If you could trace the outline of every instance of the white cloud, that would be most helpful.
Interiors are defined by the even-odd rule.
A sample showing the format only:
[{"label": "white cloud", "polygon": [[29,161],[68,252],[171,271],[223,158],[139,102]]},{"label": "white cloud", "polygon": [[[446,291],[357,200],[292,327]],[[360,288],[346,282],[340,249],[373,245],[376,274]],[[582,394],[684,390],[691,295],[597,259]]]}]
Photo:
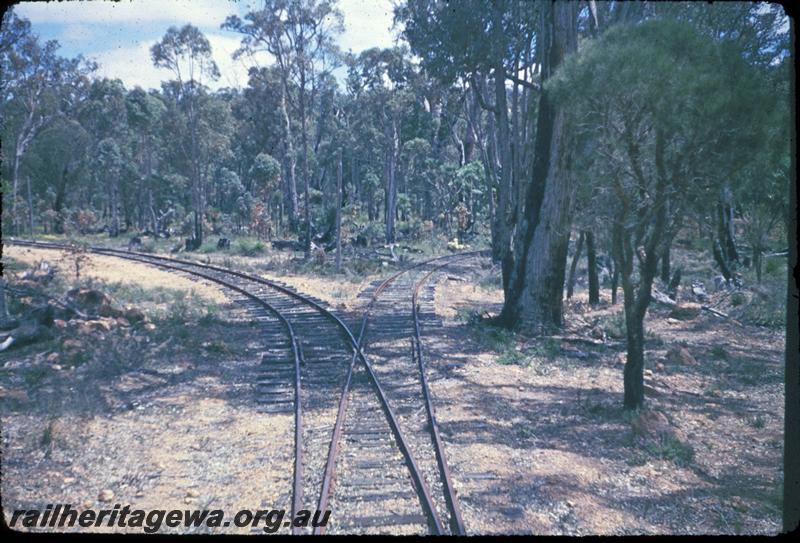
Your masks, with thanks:
[{"label": "white cloud", "polygon": [[[30,19],[36,32],[37,25],[54,28],[55,36],[70,55],[80,53],[100,63],[99,77],[119,78],[129,87],[159,88],[161,81],[170,79],[172,75],[166,70],[155,68],[150,58],[150,47],[162,36],[169,26],[190,23],[201,28],[211,43],[213,54],[221,73],[220,80],[208,84],[212,88],[246,86],[248,68],[253,65],[265,66],[271,63],[269,55],[261,54],[256,58],[246,57],[234,60],[231,55],[239,47],[241,36],[235,33],[223,31],[219,27],[228,15],[237,13],[241,16],[260,5],[257,0],[233,1],[229,0],[125,0],[118,2],[96,0],[75,0],[59,2],[22,2],[16,6],[18,15]],[[389,47],[393,45],[392,0],[339,0],[339,6],[345,17],[345,31],[337,40],[344,51],[351,50],[356,53],[371,47]]]},{"label": "white cloud", "polygon": [[154,67],[150,58],[150,43],[142,43],[129,47],[120,47],[106,50],[89,56],[98,62],[99,66],[97,74],[100,77],[106,77],[112,79],[119,78],[129,89],[137,85],[146,89],[151,88],[160,88],[161,81],[170,78],[167,71]]},{"label": "white cloud", "polygon": [[15,8],[18,15],[29,19],[34,23],[72,24],[76,23],[93,24],[148,23],[159,21],[181,23],[191,23],[197,26],[218,26],[224,21],[225,17],[233,12],[238,12],[241,3],[216,0],[141,0],[116,2],[99,0],[74,0],[58,2],[22,2]]},{"label": "white cloud", "polygon": [[339,0],[339,6],[344,15],[345,21],[345,30],[338,42],[343,51],[352,50],[355,54],[371,47],[391,47],[393,43],[393,34],[391,30],[393,15],[392,1],[388,0]]},{"label": "white cloud", "polygon": [[[160,88],[161,82],[174,78],[168,70],[154,67],[150,55],[151,42],[142,42],[133,46],[112,48],[90,56],[99,63],[98,77],[118,78],[129,88],[139,85],[145,88]],[[206,84],[213,89],[225,87],[243,87],[247,85],[249,67],[253,64],[254,59],[246,58],[234,60],[231,55],[239,47],[240,38],[208,33],[207,37],[211,45],[213,56],[219,68],[221,76],[217,81],[207,81]],[[261,55],[255,59],[260,65],[266,65],[270,62],[266,55]]]}]

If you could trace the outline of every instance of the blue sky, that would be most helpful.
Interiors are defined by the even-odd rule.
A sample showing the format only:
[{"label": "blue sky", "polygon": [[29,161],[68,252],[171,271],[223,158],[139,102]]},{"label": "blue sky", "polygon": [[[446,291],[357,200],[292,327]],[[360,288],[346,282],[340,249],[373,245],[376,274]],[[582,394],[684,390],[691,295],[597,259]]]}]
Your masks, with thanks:
[{"label": "blue sky", "polygon": [[[220,69],[221,77],[211,88],[246,86],[247,70],[254,62],[264,66],[270,62],[267,56],[251,59],[232,60],[231,55],[240,43],[240,36],[235,33],[221,30],[220,26],[228,14],[242,15],[262,4],[256,0],[125,0],[118,2],[99,0],[72,0],[59,2],[21,2],[15,8],[18,15],[31,21],[33,31],[45,40],[56,39],[61,45],[61,55],[70,57],[79,54],[95,59],[100,65],[99,76],[121,79],[129,89],[138,84],[145,88],[159,88],[160,81],[171,78],[169,72],[153,67],[149,54],[150,46],[161,38],[169,26],[191,23],[201,29],[210,41],[215,59]],[[392,0],[339,0],[339,6],[345,16],[345,33],[338,39],[340,47],[357,53],[370,47],[388,47],[393,44],[394,34],[390,29],[392,22]]]}]

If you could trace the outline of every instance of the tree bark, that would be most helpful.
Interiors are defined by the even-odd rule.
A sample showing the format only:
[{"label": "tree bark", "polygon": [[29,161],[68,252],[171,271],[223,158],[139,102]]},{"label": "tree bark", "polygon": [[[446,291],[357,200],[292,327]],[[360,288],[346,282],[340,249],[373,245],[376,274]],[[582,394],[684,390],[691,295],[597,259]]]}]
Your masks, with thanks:
[{"label": "tree bark", "polygon": [[[735,272],[735,267],[739,259],[735,241],[734,216],[734,209],[733,194],[729,186],[725,185],[722,189],[717,207],[717,238],[715,244],[715,257],[727,281],[730,281]],[[717,250],[720,254],[716,254]]]},{"label": "tree bark", "polygon": [[644,333],[643,318],[640,318],[636,309],[636,305],[632,299],[633,285],[630,277],[623,274],[623,284],[627,348],[627,357],[624,369],[624,408],[633,409],[640,407],[644,401],[644,386],[643,379],[644,357]]},{"label": "tree bark", "polygon": [[[613,253],[620,271],[623,289],[627,340],[627,357],[624,373],[624,408],[635,409],[643,406],[644,396],[643,371],[644,361],[644,319],[652,296],[652,284],[657,272],[659,255],[667,220],[666,204],[665,206],[667,181],[664,165],[664,134],[657,128],[655,139],[655,157],[656,175],[655,190],[650,203],[643,207],[643,201],[632,203],[624,199],[623,189],[619,188],[618,193],[622,199],[621,208],[613,227]],[[649,227],[650,231],[645,243],[643,258],[639,259],[635,254],[639,249],[634,247],[634,231]],[[633,284],[633,264],[636,259],[639,263],[638,285]],[[635,213],[639,224],[633,225],[628,224]]]},{"label": "tree bark", "polygon": [[595,306],[599,304],[599,283],[597,270],[596,251],[595,247],[594,232],[590,231],[586,231],[587,256],[587,267],[589,294],[589,301],[590,305]]},{"label": "tree bark", "polygon": [[[540,99],[532,177],[525,192],[523,222],[518,224],[509,283],[500,320],[505,326],[529,333],[539,334],[562,325],[562,303],[570,222],[569,207],[571,192],[570,158],[567,153],[564,112],[554,104],[545,90]],[[573,2],[560,2],[547,5],[546,26],[550,35],[542,75],[545,80],[568,54],[577,49],[577,4]]]},{"label": "tree bark", "polygon": [[284,122],[285,134],[284,146],[285,152],[284,162],[287,173],[286,179],[288,192],[288,207],[289,225],[291,230],[295,231],[297,227],[297,214],[298,204],[296,178],[296,161],[292,139],[291,126],[287,103],[288,85],[285,74],[282,75],[281,106],[281,111]]},{"label": "tree bark", "polygon": [[661,255],[661,266],[660,277],[662,281],[666,284],[670,281],[671,273],[671,263],[670,258],[671,248],[671,244],[667,243]]},{"label": "tree bark", "polygon": [[394,243],[396,239],[395,223],[397,204],[397,191],[396,164],[398,141],[398,136],[396,122],[392,119],[391,124],[388,128],[387,136],[388,140],[385,163],[385,187],[384,200],[385,238],[387,244]]},{"label": "tree bark", "polygon": [[580,258],[585,237],[585,232],[581,230],[576,244],[575,251],[570,268],[566,297],[567,299],[571,299],[573,294],[576,277],[577,264]]},{"label": "tree bark", "polygon": [[342,154],[342,150],[339,148],[338,157],[337,182],[336,215],[336,270],[338,274],[341,270],[342,255],[341,232],[342,190],[343,173]]},{"label": "tree bark", "polygon": [[34,235],[34,212],[32,192],[30,175],[26,176],[27,192],[29,219],[30,234],[32,238]]},{"label": "tree bark", "polygon": [[[300,94],[299,92],[302,149],[303,185],[304,195],[304,217],[305,223],[306,239],[304,255],[306,260],[310,258],[311,246],[311,218],[310,209],[309,186],[308,151],[308,139],[306,121],[306,81],[305,60],[301,58],[300,80]],[[303,53],[301,49],[301,57]]]}]

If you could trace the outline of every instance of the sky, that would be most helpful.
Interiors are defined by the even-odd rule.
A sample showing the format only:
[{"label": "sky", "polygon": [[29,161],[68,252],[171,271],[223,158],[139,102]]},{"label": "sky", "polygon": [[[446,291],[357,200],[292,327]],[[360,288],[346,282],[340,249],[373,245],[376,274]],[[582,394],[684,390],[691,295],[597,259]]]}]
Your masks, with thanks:
[{"label": "sky", "polygon": [[[150,57],[150,47],[162,38],[168,27],[191,23],[202,31],[210,42],[214,58],[221,72],[220,80],[208,84],[213,89],[224,87],[242,87],[247,85],[247,71],[254,63],[269,65],[269,57],[232,59],[232,54],[239,46],[241,36],[234,32],[222,30],[220,26],[228,15],[236,14],[242,17],[249,11],[262,5],[260,0],[123,0],[116,2],[101,0],[69,0],[44,2],[21,2],[14,7],[17,15],[31,20],[32,30],[44,40],[56,39],[61,45],[60,54],[67,57],[81,55],[99,62],[98,77],[120,78],[127,87],[160,88],[160,82],[171,78],[170,71],[153,67]],[[389,47],[393,45],[395,33],[391,31],[392,21],[392,0],[338,0],[345,19],[345,30],[338,40],[339,46],[345,51],[359,52],[370,47]]]}]

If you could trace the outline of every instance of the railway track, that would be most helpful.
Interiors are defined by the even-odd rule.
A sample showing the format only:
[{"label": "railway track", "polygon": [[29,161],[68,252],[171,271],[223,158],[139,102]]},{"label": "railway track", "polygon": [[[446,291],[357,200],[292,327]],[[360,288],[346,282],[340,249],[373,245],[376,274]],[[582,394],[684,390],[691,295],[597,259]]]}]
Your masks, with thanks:
[{"label": "railway track", "polygon": [[[270,331],[266,333],[271,345],[262,358],[262,370],[256,388],[262,411],[295,413],[294,468],[291,503],[292,513],[312,508],[311,497],[319,495],[318,510],[334,509],[330,525],[335,531],[399,533],[464,533],[427,389],[419,330],[418,293],[424,281],[449,262],[475,253],[451,255],[419,263],[390,277],[376,289],[364,315],[357,340],[347,325],[320,301],[298,293],[280,283],[209,264],[100,247],[90,247],[92,253],[136,261],[214,282],[243,296],[235,301],[246,306]],[[427,418],[427,423],[412,425],[407,405],[397,396],[401,387],[387,385],[393,380],[382,363],[380,378],[361,348],[367,344],[367,326],[383,291],[402,288],[403,280],[410,270],[426,273],[412,293],[412,319],[416,332],[409,360],[420,368],[419,384],[425,417],[418,409],[413,418]],[[62,244],[8,239],[9,244],[59,250],[67,248]],[[372,516],[361,513],[364,503],[376,504],[390,515]],[[420,446],[426,432],[434,450]],[[335,472],[347,474],[336,484]],[[304,529],[292,527],[292,533],[304,533]],[[324,533],[325,528],[318,526],[313,533]],[[341,389],[338,402],[332,391]],[[432,462],[438,464],[438,476],[432,468]],[[275,335],[275,324],[284,331]],[[413,388],[414,383],[404,383],[406,388]]]},{"label": "railway track", "polygon": [[[364,507],[371,510],[381,509],[391,514],[362,516],[340,526],[334,522],[328,527],[331,532],[380,532],[392,526],[392,533],[424,533],[465,535],[465,530],[438,429],[428,387],[421,338],[420,294],[432,301],[433,286],[428,283],[432,275],[457,260],[475,256],[481,253],[462,253],[424,261],[379,283],[370,296],[362,319],[358,342],[361,349],[370,351],[361,371],[352,371],[340,400],[340,408],[318,508],[337,510],[349,504],[380,503]],[[394,414],[393,422],[404,435],[409,457],[418,459],[412,471],[419,477],[414,481],[425,514],[421,515],[412,508],[395,472],[387,469],[379,460],[385,431],[363,391],[367,373],[371,377],[379,396]],[[315,533],[322,533],[325,528],[318,528]]]}]

